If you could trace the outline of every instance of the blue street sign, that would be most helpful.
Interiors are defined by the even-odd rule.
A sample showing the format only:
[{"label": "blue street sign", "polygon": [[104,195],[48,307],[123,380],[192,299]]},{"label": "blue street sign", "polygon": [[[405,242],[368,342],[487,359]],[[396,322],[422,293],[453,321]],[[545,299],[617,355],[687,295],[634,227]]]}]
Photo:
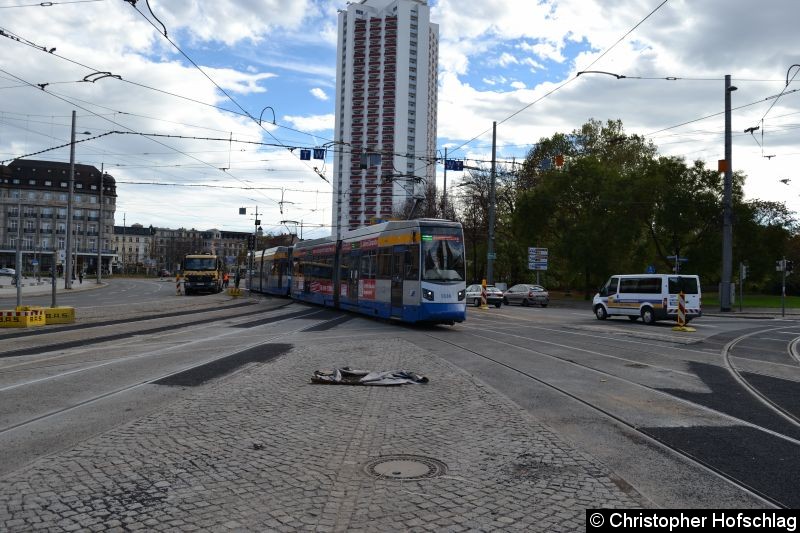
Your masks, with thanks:
[{"label": "blue street sign", "polygon": [[656,269],[654,265],[648,265],[646,269],[646,273],[648,274],[652,274],[656,273]]},{"label": "blue street sign", "polygon": [[447,159],[445,162],[445,169],[455,171],[463,171],[463,161],[458,160]]},{"label": "blue street sign", "polygon": [[323,148],[315,148],[313,152],[314,156],[313,155],[314,159],[318,159],[323,160],[325,159],[325,149]]},{"label": "blue street sign", "polygon": [[301,149],[300,152],[300,160],[310,160],[311,158],[311,150],[309,149]]}]

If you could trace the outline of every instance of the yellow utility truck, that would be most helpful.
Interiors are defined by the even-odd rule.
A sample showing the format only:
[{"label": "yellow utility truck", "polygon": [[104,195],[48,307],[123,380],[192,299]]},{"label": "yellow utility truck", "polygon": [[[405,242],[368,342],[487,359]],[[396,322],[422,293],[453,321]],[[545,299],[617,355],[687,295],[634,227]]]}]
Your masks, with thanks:
[{"label": "yellow utility truck", "polygon": [[182,268],[183,266],[184,293],[188,295],[200,293],[218,293],[222,291],[223,281],[223,266],[220,257],[213,254],[208,253],[204,254],[187,254],[184,258]]}]

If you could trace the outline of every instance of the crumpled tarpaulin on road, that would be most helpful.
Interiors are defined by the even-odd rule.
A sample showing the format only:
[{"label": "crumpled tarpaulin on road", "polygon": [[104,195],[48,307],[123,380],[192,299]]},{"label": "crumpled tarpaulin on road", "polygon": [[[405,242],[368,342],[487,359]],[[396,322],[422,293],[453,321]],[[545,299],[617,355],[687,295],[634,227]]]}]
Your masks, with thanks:
[{"label": "crumpled tarpaulin on road", "polygon": [[315,371],[311,381],[318,384],[363,385],[370,385],[393,386],[407,384],[416,384],[427,383],[429,379],[424,376],[411,372],[403,370],[383,371],[377,371],[355,370],[348,367],[343,367],[329,370],[319,370]]}]

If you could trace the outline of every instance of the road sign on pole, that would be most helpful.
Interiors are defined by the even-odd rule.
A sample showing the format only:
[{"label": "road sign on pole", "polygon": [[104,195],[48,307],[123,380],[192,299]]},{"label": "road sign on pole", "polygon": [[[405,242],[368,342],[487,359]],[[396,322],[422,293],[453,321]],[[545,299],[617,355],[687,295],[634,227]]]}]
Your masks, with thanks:
[{"label": "road sign on pole", "polygon": [[529,270],[542,270],[546,271],[548,267],[548,248],[528,247],[528,266]]}]

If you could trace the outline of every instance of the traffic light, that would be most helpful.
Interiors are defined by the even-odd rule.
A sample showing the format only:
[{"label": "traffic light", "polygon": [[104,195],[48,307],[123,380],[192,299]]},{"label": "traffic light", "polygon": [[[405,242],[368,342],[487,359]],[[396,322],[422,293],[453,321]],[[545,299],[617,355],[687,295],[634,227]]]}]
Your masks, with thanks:
[{"label": "traffic light", "polygon": [[791,260],[785,260],[785,271],[787,272],[791,272],[793,269],[793,261]]},{"label": "traffic light", "polygon": [[256,239],[255,235],[248,235],[247,246],[248,244],[248,250],[254,250],[255,248],[255,239]]}]

